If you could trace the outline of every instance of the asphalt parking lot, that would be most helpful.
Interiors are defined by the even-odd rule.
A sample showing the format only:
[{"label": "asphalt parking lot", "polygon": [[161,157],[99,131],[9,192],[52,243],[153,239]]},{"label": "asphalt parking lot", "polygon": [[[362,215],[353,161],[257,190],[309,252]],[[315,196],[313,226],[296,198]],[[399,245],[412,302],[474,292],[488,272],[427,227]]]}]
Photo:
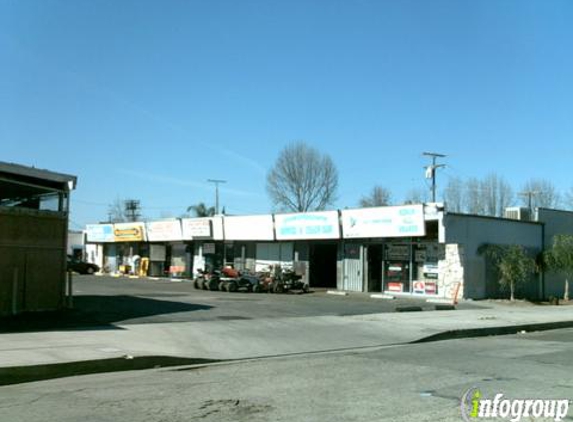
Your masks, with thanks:
[{"label": "asphalt parking lot", "polygon": [[[74,308],[86,315],[91,315],[95,320],[106,323],[138,324],[145,323],[179,322],[225,320],[254,320],[265,318],[300,317],[333,315],[338,316],[368,314],[384,312],[394,312],[396,308],[418,306],[426,310],[434,310],[436,305],[428,303],[423,299],[401,298],[392,300],[372,299],[369,294],[351,294],[347,296],[338,296],[327,294],[325,290],[316,290],[306,294],[298,294],[292,293],[282,294],[227,292],[195,290],[191,282],[175,282],[164,280],[117,278],[102,276],[83,276],[75,275],[74,280]],[[463,308],[478,307],[475,303],[464,303],[459,306]]]},{"label": "asphalt parking lot", "polygon": [[[190,281],[172,281],[168,279],[132,278],[74,274],[73,279],[73,308],[57,312],[23,314],[2,319],[0,326],[0,332],[14,332],[113,328],[118,325],[213,321],[252,320],[254,324],[265,319],[297,317],[328,316],[349,316],[393,312],[405,308],[417,307],[427,311],[435,310],[436,305],[419,298],[398,298],[393,300],[373,299],[366,293],[352,293],[347,296],[329,295],[325,289],[315,289],[305,294],[289,293],[281,294],[207,291],[195,289]],[[458,309],[480,308],[486,305],[473,302],[464,302],[457,305]]]}]

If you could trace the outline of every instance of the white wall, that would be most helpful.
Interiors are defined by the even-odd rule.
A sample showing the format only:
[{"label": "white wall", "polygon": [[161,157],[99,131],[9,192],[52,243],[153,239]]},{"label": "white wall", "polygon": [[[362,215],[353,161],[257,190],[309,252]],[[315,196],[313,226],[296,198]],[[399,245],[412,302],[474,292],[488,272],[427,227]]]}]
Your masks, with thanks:
[{"label": "white wall", "polygon": [[234,241],[263,240],[274,241],[274,233],[273,218],[270,214],[268,215],[238,216],[230,216],[224,218],[224,223],[225,239]]}]

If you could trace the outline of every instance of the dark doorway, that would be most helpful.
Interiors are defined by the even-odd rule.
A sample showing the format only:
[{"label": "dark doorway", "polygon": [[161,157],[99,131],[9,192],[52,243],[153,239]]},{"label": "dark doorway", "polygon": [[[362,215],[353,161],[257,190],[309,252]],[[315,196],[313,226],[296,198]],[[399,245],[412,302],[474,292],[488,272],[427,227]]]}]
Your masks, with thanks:
[{"label": "dark doorway", "polygon": [[338,244],[316,244],[310,246],[309,273],[309,282],[311,287],[317,287],[336,288],[337,284],[337,258]]},{"label": "dark doorway", "polygon": [[368,264],[368,292],[382,292],[382,245],[369,245],[367,250]]}]

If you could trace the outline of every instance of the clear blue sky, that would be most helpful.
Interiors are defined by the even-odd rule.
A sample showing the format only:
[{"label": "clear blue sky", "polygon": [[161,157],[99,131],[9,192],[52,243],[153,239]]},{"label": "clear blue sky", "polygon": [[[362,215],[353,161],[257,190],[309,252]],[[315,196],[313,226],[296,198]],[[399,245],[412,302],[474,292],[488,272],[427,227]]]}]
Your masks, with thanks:
[{"label": "clear blue sky", "polygon": [[214,203],[214,188],[205,181],[209,178],[229,180],[221,190],[221,202],[229,213],[265,213],[271,209],[265,190],[265,175],[283,145],[300,139],[331,155],[341,173],[338,207],[353,206],[376,183],[390,188],[397,202],[412,188],[425,188],[423,150],[446,153],[448,168],[438,174],[438,183],[443,186],[449,177],[482,177],[493,171],[503,175],[517,189],[530,177],[550,179],[561,192],[573,186],[571,167],[573,144],[573,1],[462,1],[413,1],[257,0],[208,1],[0,0],[0,159],[77,175],[80,180],[72,202],[72,227],[107,219],[107,205],[117,198],[140,198],[146,218],[180,216],[191,203]]}]

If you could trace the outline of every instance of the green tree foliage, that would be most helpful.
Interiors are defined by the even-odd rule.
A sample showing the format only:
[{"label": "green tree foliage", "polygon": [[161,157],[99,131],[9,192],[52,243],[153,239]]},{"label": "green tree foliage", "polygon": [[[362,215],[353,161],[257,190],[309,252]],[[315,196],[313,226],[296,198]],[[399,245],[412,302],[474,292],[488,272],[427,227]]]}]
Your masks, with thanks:
[{"label": "green tree foliage", "polygon": [[197,217],[210,217],[215,215],[215,207],[208,207],[202,202],[198,203],[198,204],[190,206],[187,208],[187,212],[193,212],[196,218]]},{"label": "green tree foliage", "polygon": [[502,288],[508,288],[510,292],[510,299],[512,302],[515,298],[514,294],[516,286],[527,282],[535,271],[536,267],[535,259],[529,255],[523,246],[517,245],[510,245],[506,246],[486,244],[479,247],[479,253],[483,254],[492,260],[495,265],[498,272],[499,282]]},{"label": "green tree foliage", "polygon": [[549,270],[559,273],[565,274],[565,299],[568,300],[568,280],[573,277],[573,236],[563,234],[554,236],[552,248],[544,253],[544,260]]}]

